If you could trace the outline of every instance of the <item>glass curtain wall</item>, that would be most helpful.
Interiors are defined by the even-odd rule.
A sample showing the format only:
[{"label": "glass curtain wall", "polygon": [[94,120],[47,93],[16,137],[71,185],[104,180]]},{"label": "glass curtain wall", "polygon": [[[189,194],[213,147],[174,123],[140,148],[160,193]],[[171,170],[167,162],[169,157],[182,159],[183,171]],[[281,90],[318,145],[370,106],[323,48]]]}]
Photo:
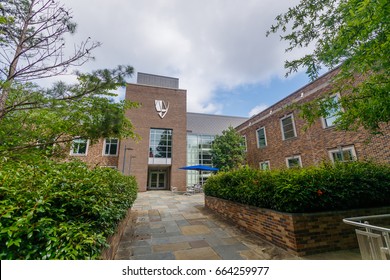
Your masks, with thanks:
[{"label": "glass curtain wall", "polygon": [[[212,166],[211,155],[211,146],[213,141],[215,137],[210,135],[203,135],[187,134],[187,165],[201,165]],[[210,172],[187,171],[187,186],[192,186],[195,184],[205,182],[210,174]]]}]

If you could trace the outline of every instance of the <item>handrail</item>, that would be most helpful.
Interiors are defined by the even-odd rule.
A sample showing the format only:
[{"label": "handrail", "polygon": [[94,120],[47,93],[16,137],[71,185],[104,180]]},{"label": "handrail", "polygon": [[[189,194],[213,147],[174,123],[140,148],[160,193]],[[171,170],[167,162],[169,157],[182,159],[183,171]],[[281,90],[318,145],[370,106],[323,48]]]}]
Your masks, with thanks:
[{"label": "handrail", "polygon": [[[363,259],[375,259],[384,260],[389,259],[390,255],[390,228],[386,228],[369,224],[368,220],[380,219],[385,218],[390,218],[390,214],[384,214],[382,215],[378,215],[366,216],[347,218],[343,219],[343,222],[350,225],[356,226],[360,228],[365,228],[365,233],[360,230],[356,230],[360,251]],[[385,244],[381,244],[383,239]],[[378,233],[374,233],[374,231]],[[379,231],[381,234],[380,236]]]},{"label": "handrail", "polygon": [[360,221],[367,220],[385,218],[390,218],[390,214],[384,214],[382,215],[363,216],[359,217],[345,218],[343,220],[344,223],[356,226],[361,227],[369,228],[375,230],[382,231],[390,233],[390,228],[387,228],[376,226],[362,222]]}]

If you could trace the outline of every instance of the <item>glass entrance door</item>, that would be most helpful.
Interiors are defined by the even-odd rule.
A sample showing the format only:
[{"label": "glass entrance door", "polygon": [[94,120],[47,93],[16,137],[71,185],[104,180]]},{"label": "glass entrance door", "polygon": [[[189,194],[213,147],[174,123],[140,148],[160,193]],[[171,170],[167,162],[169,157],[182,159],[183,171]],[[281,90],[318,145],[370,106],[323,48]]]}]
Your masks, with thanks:
[{"label": "glass entrance door", "polygon": [[166,171],[151,171],[149,177],[149,189],[155,190],[158,189],[167,189]]}]

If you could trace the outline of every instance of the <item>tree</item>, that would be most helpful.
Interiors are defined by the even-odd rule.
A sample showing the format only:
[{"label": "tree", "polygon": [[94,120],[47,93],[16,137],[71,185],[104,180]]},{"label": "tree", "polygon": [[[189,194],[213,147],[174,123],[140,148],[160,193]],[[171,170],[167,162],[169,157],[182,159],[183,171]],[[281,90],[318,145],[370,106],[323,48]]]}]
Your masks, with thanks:
[{"label": "tree", "polygon": [[221,170],[229,170],[241,167],[245,161],[245,152],[244,139],[231,125],[228,129],[223,131],[221,135],[217,135],[215,139],[212,144],[211,152],[213,165]]},{"label": "tree", "polygon": [[317,78],[322,67],[333,69],[339,66],[338,73],[332,82],[334,88],[328,92],[329,96],[337,92],[343,93],[338,105],[326,99],[309,103],[302,107],[304,116],[311,124],[317,118],[335,110],[341,105],[344,110],[339,110],[337,114],[336,126],[340,129],[356,129],[362,126],[373,133],[378,133],[390,121],[390,85],[389,81],[390,67],[390,4],[389,0],[302,0],[297,6],[290,8],[287,12],[276,17],[276,24],[271,27],[267,34],[282,32],[281,39],[290,42],[286,52],[299,48],[314,47],[312,52],[297,59],[285,62],[285,67],[288,75],[297,71],[301,67],[306,68],[306,72],[312,80]]},{"label": "tree", "polygon": [[[33,84],[25,84],[15,87],[16,83],[10,92],[6,108],[10,110],[0,122],[1,126],[0,133],[0,156],[15,158],[26,154],[47,153],[51,155],[59,155],[76,138],[90,139],[92,142],[103,137],[113,137],[117,138],[134,137],[133,127],[130,121],[124,115],[125,110],[135,107],[136,105],[128,101],[117,103],[113,102],[106,97],[109,90],[118,87],[118,81],[105,80],[100,70],[88,75],[84,74],[78,78],[81,84],[69,85],[59,83],[46,91]],[[67,99],[68,94],[74,94],[79,91],[79,97]],[[24,102],[24,106],[16,106]],[[52,148],[56,149],[54,154]]]},{"label": "tree", "polygon": [[[87,40],[75,49],[75,54],[65,57],[65,35],[74,33],[76,25],[71,20],[71,11],[66,9],[55,0],[8,0],[0,2],[0,112],[0,172],[3,176],[0,197],[5,203],[0,204],[0,217],[2,225],[8,224],[9,228],[16,229],[15,233],[1,231],[0,236],[3,257],[14,258],[12,252],[16,252],[16,257],[35,258],[56,258],[51,252],[52,247],[58,252],[62,250],[59,245],[53,246],[55,233],[61,232],[61,225],[66,224],[67,238],[61,233],[58,240],[70,254],[61,256],[65,258],[75,258],[75,252],[83,246],[76,237],[81,236],[90,244],[98,242],[95,250],[98,256],[99,240],[104,240],[111,230],[97,234],[90,231],[83,231],[79,223],[86,214],[85,207],[79,207],[83,213],[72,218],[65,215],[68,207],[74,214],[77,207],[69,207],[59,200],[61,195],[71,199],[84,184],[88,184],[97,178],[94,190],[102,186],[107,187],[113,182],[118,181],[117,185],[112,185],[112,191],[124,191],[132,178],[125,179],[122,175],[114,172],[103,174],[104,170],[96,168],[92,177],[83,181],[86,173],[85,165],[62,163],[58,163],[46,158],[60,155],[73,139],[87,138],[93,141],[102,137],[130,137],[134,135],[131,123],[124,115],[124,111],[137,105],[128,101],[116,103],[109,99],[115,94],[109,92],[125,84],[125,78],[133,73],[133,68],[129,66],[118,66],[112,70],[104,69],[86,73],[76,72],[77,82],[71,86],[59,81],[47,90],[31,82],[37,79],[65,74],[92,58],[91,51],[100,44]],[[106,219],[99,220],[99,215],[90,215],[86,228],[91,228],[91,224],[98,226],[109,223],[114,224]],[[22,201],[13,199],[12,194],[25,193],[36,194],[39,200],[27,198]],[[107,209],[107,189],[89,196],[98,201],[105,201],[104,205]],[[27,244],[25,254],[20,254],[21,242]],[[22,218],[13,220],[8,219],[8,215],[17,216],[18,211]],[[60,195],[50,198],[58,186],[60,190]],[[76,225],[75,230],[77,236],[72,234],[69,225]],[[114,209],[116,219],[122,218],[118,209]],[[29,181],[24,179],[28,173],[33,174]],[[53,216],[57,205],[60,216]],[[78,180],[68,181],[70,176]],[[22,220],[27,221],[23,229]],[[46,176],[52,172],[55,176]],[[18,182],[12,187],[12,181]],[[40,224],[44,225],[40,228],[35,227]],[[133,183],[132,190],[137,189]],[[69,191],[64,190],[65,184]],[[15,167],[18,171],[13,174]],[[93,211],[98,212],[94,206]],[[46,189],[50,194],[46,195]]]},{"label": "tree", "polygon": [[64,36],[67,34],[74,34],[76,30],[76,25],[72,20],[72,14],[70,9],[67,9],[57,1],[47,0],[24,0],[20,1],[10,0],[3,0],[1,8],[2,16],[8,19],[1,26],[0,40],[1,44],[0,77],[1,81],[0,88],[1,92],[0,99],[0,118],[4,116],[4,108],[9,92],[8,87],[11,86],[13,81],[23,82],[57,75],[66,73],[70,67],[82,65],[92,57],[90,52],[101,44],[88,39],[75,48],[74,54],[66,58],[65,51],[65,41]]},{"label": "tree", "polygon": [[47,0],[25,0],[19,1],[7,0],[1,2],[0,45],[0,155],[19,154],[23,151],[30,153],[39,151],[38,147],[51,147],[57,143],[68,143],[78,137],[95,140],[101,137],[129,137],[134,136],[131,123],[124,115],[125,110],[137,105],[127,101],[119,103],[112,102],[110,98],[115,94],[109,92],[125,85],[125,78],[133,74],[133,68],[129,66],[119,66],[111,70],[105,69],[87,73],[75,72],[77,83],[73,85],[67,85],[61,82],[56,83],[52,88],[44,89],[33,83],[34,80],[66,74],[76,66],[80,66],[93,58],[91,52],[101,44],[88,39],[76,47],[73,55],[65,56],[65,35],[75,33],[76,25],[72,20],[72,12],[57,1]]},{"label": "tree", "polygon": [[[7,18],[1,15],[0,16],[0,24],[5,24],[7,22]],[[0,8],[1,10],[2,6],[0,3]]]}]

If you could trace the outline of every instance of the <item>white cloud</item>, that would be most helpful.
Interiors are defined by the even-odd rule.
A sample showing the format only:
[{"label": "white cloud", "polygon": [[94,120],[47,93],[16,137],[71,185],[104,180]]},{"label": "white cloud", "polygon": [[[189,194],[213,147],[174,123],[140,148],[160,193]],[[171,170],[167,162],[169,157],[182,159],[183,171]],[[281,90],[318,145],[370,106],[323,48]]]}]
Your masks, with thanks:
[{"label": "white cloud", "polygon": [[74,10],[74,19],[78,24],[78,32],[75,37],[76,42],[89,37],[103,43],[102,47],[95,51],[96,61],[85,66],[91,68],[113,68],[118,64],[131,64],[137,71],[180,78],[180,87],[187,89],[188,111],[196,112],[217,113],[222,110],[223,105],[216,96],[217,88],[233,88],[246,83],[265,83],[275,76],[282,77],[285,71],[283,65],[285,58],[284,49],[286,45],[281,43],[277,34],[266,39],[265,32],[272,24],[276,15],[283,12],[298,1],[250,0],[142,0],[112,0],[108,2],[101,0],[63,0],[64,4]]},{"label": "white cloud", "polygon": [[248,115],[248,117],[251,117],[263,111],[269,107],[270,106],[265,104],[262,104],[258,105],[251,109]]}]

